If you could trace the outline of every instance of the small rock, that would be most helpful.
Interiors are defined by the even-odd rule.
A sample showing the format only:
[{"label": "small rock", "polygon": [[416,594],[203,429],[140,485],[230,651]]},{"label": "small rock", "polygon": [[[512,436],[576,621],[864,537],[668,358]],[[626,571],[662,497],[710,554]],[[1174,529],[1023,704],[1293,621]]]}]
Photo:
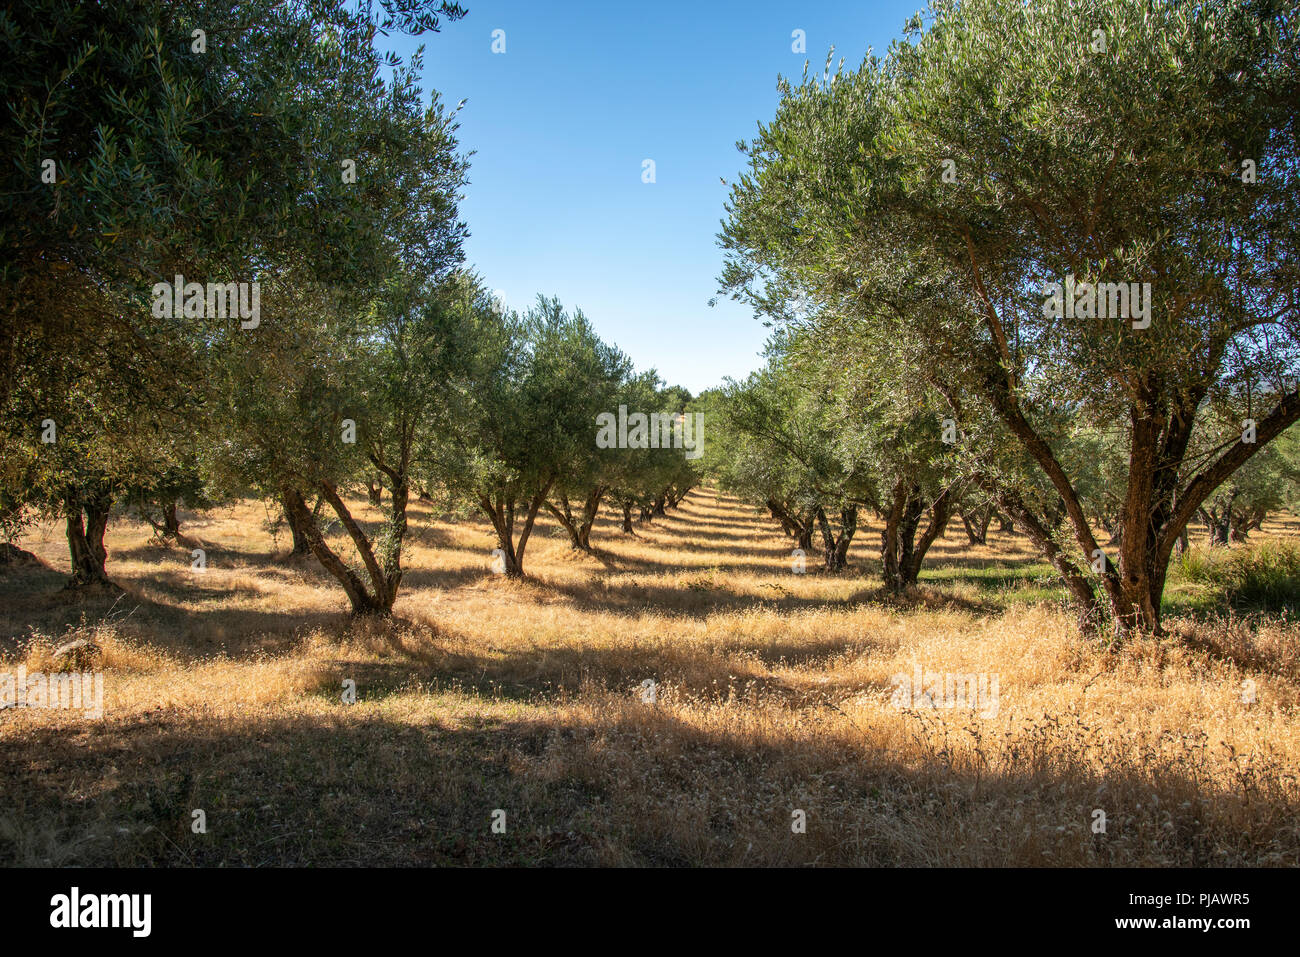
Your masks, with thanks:
[{"label": "small rock", "polygon": [[61,671],[81,671],[92,670],[102,657],[102,649],[89,639],[77,639],[61,646],[52,654],[56,668]]}]

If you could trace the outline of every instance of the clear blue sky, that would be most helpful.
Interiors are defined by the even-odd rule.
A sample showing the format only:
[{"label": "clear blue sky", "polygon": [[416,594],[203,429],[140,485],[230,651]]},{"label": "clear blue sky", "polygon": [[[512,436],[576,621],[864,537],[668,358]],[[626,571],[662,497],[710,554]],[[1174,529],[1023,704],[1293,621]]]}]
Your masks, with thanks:
[{"label": "clear blue sky", "polygon": [[[514,307],[525,307],[541,292],[583,309],[600,335],[629,354],[639,369],[655,367],[666,381],[699,391],[757,368],[767,331],[745,307],[724,298],[710,308],[722,259],[716,240],[729,182],[743,166],[734,142],[754,137],[757,123],[774,115],[777,75],[800,76],[806,59],[820,72],[830,47],[856,67],[869,47],[883,53],[919,0],[869,2],[709,2],[668,4],[589,0],[513,2],[462,1],[469,15],[425,38],[424,87],[438,89],[449,105],[468,100],[460,116],[462,149],[474,151],[463,215],[470,228],[466,260]],[[408,55],[418,41],[396,35],[380,40],[381,47]],[[642,160],[655,160],[656,183],[642,183]],[[807,54],[792,52],[792,31],[805,31]],[[506,53],[492,53],[492,32],[505,30]]]}]

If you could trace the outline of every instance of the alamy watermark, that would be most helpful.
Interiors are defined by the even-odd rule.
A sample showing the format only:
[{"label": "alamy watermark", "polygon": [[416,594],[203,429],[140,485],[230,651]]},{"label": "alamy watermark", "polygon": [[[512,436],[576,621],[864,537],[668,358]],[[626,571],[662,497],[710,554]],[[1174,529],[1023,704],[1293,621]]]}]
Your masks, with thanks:
[{"label": "alamy watermark", "polygon": [[703,454],[704,413],[628,413],[626,405],[620,405],[617,413],[603,412],[596,415],[596,446],[601,449],[618,448],[622,449],[671,448],[685,450],[685,459],[692,460],[700,458]]},{"label": "alamy watermark", "polygon": [[20,664],[15,672],[0,672],[0,710],[11,708],[39,708],[83,711],[86,717],[98,719],[103,717],[103,672],[59,673],[27,672],[26,667]]},{"label": "alamy watermark", "polygon": [[100,894],[82,893],[78,886],[73,886],[68,894],[57,894],[50,898],[50,926],[57,929],[98,928],[128,928],[136,938],[148,937],[151,932],[151,894],[145,893]]},{"label": "alamy watermark", "polygon": [[995,718],[999,710],[999,674],[979,673],[943,673],[924,671],[920,664],[915,664],[912,675],[899,672],[890,678],[893,689],[890,705],[898,710],[921,709],[956,709],[976,711],[982,718]]},{"label": "alamy watermark", "polygon": [[153,298],[152,315],[156,318],[240,318],[242,329],[256,329],[260,324],[260,285],[259,281],[216,283],[185,282],[183,275],[177,274],[172,283],[160,282],[152,287],[151,294]]},{"label": "alamy watermark", "polygon": [[1151,323],[1152,283],[1097,283],[1077,282],[1071,273],[1063,284],[1058,282],[1047,283],[1044,288],[1043,316],[1047,318],[1114,318],[1133,320],[1133,329],[1147,329]]}]

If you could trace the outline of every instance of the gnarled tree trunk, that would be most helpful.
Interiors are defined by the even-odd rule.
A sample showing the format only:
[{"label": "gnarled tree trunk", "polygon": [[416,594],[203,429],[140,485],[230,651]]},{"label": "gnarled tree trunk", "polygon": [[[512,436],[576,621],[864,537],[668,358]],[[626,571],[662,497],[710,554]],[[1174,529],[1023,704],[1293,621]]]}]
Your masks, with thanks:
[{"label": "gnarled tree trunk", "polygon": [[1221,508],[1217,506],[1202,508],[1200,512],[1202,519],[1207,526],[1209,535],[1208,542],[1209,546],[1219,547],[1226,546],[1229,542],[1231,531],[1231,513],[1230,506]]},{"label": "gnarled tree trunk", "polygon": [[987,543],[987,531],[993,516],[993,507],[989,504],[976,509],[961,509],[959,513],[971,545],[982,545]]},{"label": "gnarled tree trunk", "polygon": [[857,506],[850,506],[840,510],[839,534],[833,532],[823,508],[819,506],[816,512],[816,520],[823,537],[825,567],[828,572],[835,573],[842,571],[847,565],[847,553],[857,528],[858,518]]},{"label": "gnarled tree trunk", "polygon": [[[952,513],[952,496],[948,488],[939,494],[927,508],[919,486],[900,479],[894,485],[882,535],[882,581],[888,591],[899,593],[916,584],[925,554],[933,543],[945,530]],[[917,534],[921,519],[928,512],[927,524],[918,541]]]},{"label": "gnarled tree trunk", "polygon": [[503,557],[504,571],[508,578],[524,578],[523,562],[525,551],[538,513],[543,506],[555,479],[551,476],[527,502],[523,525],[516,543],[515,536],[516,500],[513,494],[498,493],[494,498],[485,493],[480,496],[479,505],[493,525]]},{"label": "gnarled tree trunk", "polygon": [[75,588],[108,583],[105,567],[107,553],[104,540],[112,502],[112,494],[103,489],[82,490],[78,489],[71,492],[64,501],[67,540],[69,545],[71,576],[66,587]]},{"label": "gnarled tree trunk", "polygon": [[325,542],[315,515],[307,506],[298,489],[287,489],[283,498],[296,523],[306,536],[310,549],[325,569],[339,581],[348,596],[353,616],[370,615],[386,616],[390,614],[397,595],[402,575],[400,563],[401,545],[406,529],[407,490],[404,485],[394,490],[387,552],[382,556],[377,556],[372,545],[333,485],[322,482],[318,490],[335,512],[361,558],[370,582],[368,586]]},{"label": "gnarled tree trunk", "polygon": [[596,486],[588,495],[583,503],[581,515],[575,518],[570,502],[566,493],[559,494],[560,505],[559,509],[549,501],[545,501],[545,506],[556,518],[569,535],[571,546],[578,550],[591,552],[590,533],[606,490],[606,486]]},{"label": "gnarled tree trunk", "polygon": [[292,543],[290,557],[304,556],[312,552],[307,533],[295,511],[290,506],[288,498],[288,490],[283,491],[280,498],[286,523],[290,531]]},{"label": "gnarled tree trunk", "polygon": [[1051,530],[1030,511],[1017,493],[987,483],[984,488],[997,497],[999,507],[1005,513],[1004,521],[1014,521],[1024,530],[1030,539],[1043,553],[1066,586],[1081,633],[1087,634],[1097,626],[1101,617],[1101,609],[1094,589],[1084,573],[1058,544]]},{"label": "gnarled tree trunk", "polygon": [[812,549],[812,536],[817,523],[817,512],[813,510],[801,515],[793,512],[775,499],[768,499],[765,503],[772,517],[779,521],[785,534],[795,539],[798,548],[806,552]]},{"label": "gnarled tree trunk", "polygon": [[173,540],[179,540],[180,536],[180,528],[177,513],[177,503],[173,500],[163,504],[162,508],[163,518],[163,531],[165,536]]}]

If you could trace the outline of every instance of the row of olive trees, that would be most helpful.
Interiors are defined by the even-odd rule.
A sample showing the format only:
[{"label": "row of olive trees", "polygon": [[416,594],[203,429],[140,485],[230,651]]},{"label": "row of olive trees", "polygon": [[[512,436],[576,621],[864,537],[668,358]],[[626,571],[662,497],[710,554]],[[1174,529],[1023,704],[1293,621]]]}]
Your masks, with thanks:
[{"label": "row of olive trees", "polygon": [[[720,487],[768,511],[803,550],[819,539],[827,572],[844,570],[849,549],[868,510],[882,521],[879,545],[881,582],[890,591],[901,591],[916,583],[926,552],[963,508],[973,517],[989,504],[979,489],[961,477],[951,445],[956,441],[955,422],[944,425],[937,396],[906,384],[858,374],[860,368],[838,368],[834,351],[804,329],[774,337],[766,368],[709,396],[716,434],[705,463]],[[987,528],[988,511],[981,520]]]},{"label": "row of olive trees", "polygon": [[[456,142],[456,112],[418,89],[419,55],[405,65],[379,55],[373,43],[377,27],[423,32],[461,14],[453,3],[395,4],[392,17],[334,0],[306,5],[274,0],[239,5],[211,0],[94,5],[42,0],[7,14],[0,85],[18,113],[0,145],[18,161],[3,168],[0,302],[0,519],[11,534],[37,517],[65,522],[75,586],[107,583],[105,535],[113,508],[132,505],[166,536],[181,535],[175,509],[253,494],[282,507],[296,539],[341,585],[356,613],[388,613],[399,593],[411,495],[440,491],[479,510],[493,524],[509,575],[522,575],[525,550],[540,509],[550,507],[585,549],[600,502],[611,497],[624,509],[654,510],[695,484],[689,462],[662,449],[597,449],[595,417],[626,402],[648,411],[683,412],[689,395],[661,388],[653,373],[636,376],[621,353],[601,342],[584,317],[545,299],[522,315],[495,307],[476,278],[462,270],[465,227],[456,210],[469,168]],[[261,309],[255,318],[154,308],[154,285],[180,275],[199,283],[258,282]],[[365,487],[384,512],[378,531],[357,518],[349,501]],[[337,524],[349,545],[338,551],[329,532]]]},{"label": "row of olive trees", "polygon": [[[906,381],[937,395],[966,438],[960,453],[962,471],[1034,540],[1068,587],[1084,628],[1111,621],[1118,633],[1160,630],[1160,606],[1171,556],[1192,520],[1241,469],[1300,417],[1300,299],[1300,147],[1294,104],[1300,100],[1300,16],[1295,5],[1236,0],[1190,4],[1168,0],[935,0],[884,57],[870,56],[858,67],[784,84],[776,115],[744,149],[750,165],[733,187],[722,241],[727,253],[722,286],[774,320],[804,322],[836,345],[839,367]],[[1097,472],[1083,453],[1088,431],[1114,439],[1124,461],[1110,476],[1116,543],[1099,541],[1086,491]]]},{"label": "row of olive trees", "polygon": [[[996,421],[957,423],[937,392],[902,370],[840,363],[841,347],[832,331],[804,327],[774,336],[764,369],[702,397],[714,424],[705,470],[718,486],[771,515],[799,549],[808,550],[819,540],[827,572],[841,571],[868,510],[880,522],[879,567],[884,587],[898,592],[916,583],[926,553],[954,517],[961,517],[971,544],[984,544],[992,518],[1000,516],[1006,529],[1020,515],[1031,535],[1048,532],[1046,547],[1060,537],[1067,514],[1029,462],[1016,459]],[[1300,433],[1297,425],[1253,457],[1208,499],[1201,513],[1210,546],[1243,539],[1273,513],[1300,500]],[[1109,533],[1106,549],[1122,544],[1123,477],[1127,456],[1121,432],[1101,429],[1078,414],[1063,416],[1053,427],[1053,443],[1077,477],[1081,500],[1092,525]],[[1240,402],[1200,409],[1203,436],[1222,435],[1247,409]],[[996,466],[1001,482],[982,481],[985,472]],[[1045,516],[1039,527],[1028,511]]]},{"label": "row of olive trees", "polygon": [[[207,467],[228,496],[248,488],[283,505],[291,528],[346,591],[354,613],[389,613],[403,575],[402,555],[412,494],[436,495],[478,511],[493,527],[507,576],[523,576],[525,553],[539,515],[545,507],[558,516],[576,547],[589,550],[591,526],[606,493],[644,501],[670,487],[663,466],[685,458],[666,449],[642,457],[639,450],[597,448],[595,422],[641,388],[648,403],[660,399],[653,375],[636,377],[625,355],[600,340],[581,311],[570,313],[556,300],[542,298],[525,313],[501,310],[475,276],[457,271],[435,286],[394,291],[338,323],[330,321],[328,303],[302,305],[266,323],[266,335],[257,344],[233,333],[212,378],[220,411],[210,439]],[[370,533],[354,513],[347,494],[368,487],[385,520],[378,533]],[[349,561],[333,549],[313,499],[325,504],[349,540],[357,561]],[[573,515],[570,494],[582,494],[582,513]]]},{"label": "row of olive trees", "polygon": [[[521,576],[533,526],[543,507],[556,516],[577,548],[591,551],[591,528],[606,496],[622,505],[626,533],[634,506],[646,517],[679,500],[697,481],[691,461],[677,448],[601,448],[596,441],[598,417],[624,407],[674,416],[685,411],[690,394],[662,387],[653,372],[636,374],[624,354],[600,340],[581,311],[568,313],[557,300],[541,299],[523,314],[501,310],[474,275],[455,270],[435,284],[405,286],[395,278],[370,295],[285,281],[271,286],[256,337],[234,327],[211,334],[201,361],[203,386],[185,428],[154,433],[151,458],[134,457],[117,484],[105,479],[91,555],[78,555],[74,538],[69,539],[76,584],[107,580],[104,534],[113,505],[129,504],[151,516],[161,535],[180,539],[177,503],[200,507],[250,494],[280,504],[300,550],[310,552],[345,590],[354,613],[389,613],[399,592],[411,497],[432,494],[479,511],[495,531],[507,575]],[[75,427],[53,445],[31,450],[36,466],[50,468],[48,455],[71,475],[90,471]],[[359,519],[349,498],[365,488],[384,518],[377,532]],[[339,552],[327,533],[334,524],[345,532],[349,551]],[[113,435],[101,434],[102,447],[111,448]]]}]

